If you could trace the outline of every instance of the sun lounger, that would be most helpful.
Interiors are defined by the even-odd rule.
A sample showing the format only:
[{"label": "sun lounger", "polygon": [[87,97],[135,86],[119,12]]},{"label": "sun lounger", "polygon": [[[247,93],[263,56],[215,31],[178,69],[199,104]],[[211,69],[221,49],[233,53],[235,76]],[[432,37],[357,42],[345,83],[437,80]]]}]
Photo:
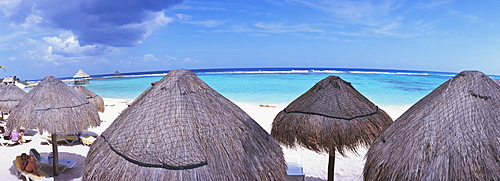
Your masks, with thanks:
[{"label": "sun lounger", "polygon": [[9,140],[5,140],[2,138],[0,138],[1,139],[0,141],[0,145],[4,147],[8,146],[12,146],[18,144],[18,142],[16,142]]},{"label": "sun lounger", "polygon": [[36,176],[35,174],[26,172],[21,169],[21,163],[22,161],[20,156],[17,156],[14,162],[16,169],[18,177],[19,178],[21,178],[21,176],[24,176],[26,181],[30,180],[41,181],[53,181],[54,179],[53,177],[49,177],[42,171],[38,169],[37,172],[40,176]]},{"label": "sun lounger", "polygon": [[[78,141],[78,137],[74,135],[69,135],[65,136],[57,136],[57,142],[61,142],[63,141],[70,145],[71,145]],[[42,138],[46,140],[46,141],[49,145],[53,143],[51,136],[49,135],[42,135]]]},{"label": "sun lounger", "polygon": [[[10,140],[6,140],[2,137],[4,136],[0,134],[0,145],[4,147],[8,146],[12,146],[18,144],[20,143]],[[32,136],[24,136],[21,138],[25,140],[25,142],[28,142],[32,140]]]},{"label": "sun lounger", "polygon": [[[76,165],[76,161],[74,160],[72,160],[58,159],[58,165],[63,167],[61,171],[60,171],[61,173],[65,171],[68,168],[72,168]],[[40,160],[36,162],[39,166],[39,168],[44,165],[48,165],[52,166],[52,163],[48,161],[50,160],[48,158],[41,156],[40,155]]]},{"label": "sun lounger", "polygon": [[0,134],[0,145],[4,147],[9,146],[15,145],[19,143],[17,142],[16,142],[9,140],[5,140],[3,136],[3,135]]},{"label": "sun lounger", "polygon": [[301,162],[300,156],[298,155],[291,155],[287,156],[287,176],[286,180],[289,181],[304,181],[305,174],[303,172],[303,168]]},{"label": "sun lounger", "polygon": [[85,136],[80,136],[80,139],[84,145],[90,146],[97,138],[94,137],[89,135],[83,135]]}]

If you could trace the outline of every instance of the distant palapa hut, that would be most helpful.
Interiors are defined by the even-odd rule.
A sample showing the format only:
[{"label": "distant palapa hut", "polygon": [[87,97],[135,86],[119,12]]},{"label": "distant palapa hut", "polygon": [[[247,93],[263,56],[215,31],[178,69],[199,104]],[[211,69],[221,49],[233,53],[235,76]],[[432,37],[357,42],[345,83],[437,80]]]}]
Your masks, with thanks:
[{"label": "distant palapa hut", "polygon": [[81,69],[72,77],[75,79],[74,82],[76,84],[84,84],[88,83],[88,78],[90,78],[90,75],[89,75]]}]

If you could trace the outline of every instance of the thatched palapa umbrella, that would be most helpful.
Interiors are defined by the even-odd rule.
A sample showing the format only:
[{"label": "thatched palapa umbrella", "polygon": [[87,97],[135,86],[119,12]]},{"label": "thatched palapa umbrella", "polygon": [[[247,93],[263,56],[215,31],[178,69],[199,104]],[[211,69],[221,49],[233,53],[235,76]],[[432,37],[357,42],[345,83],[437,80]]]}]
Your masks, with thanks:
[{"label": "thatched palapa umbrella", "polygon": [[88,82],[88,78],[90,78],[90,75],[89,75],[81,69],[72,77],[75,79],[74,83],[77,84],[84,84]]},{"label": "thatched palapa umbrella", "polygon": [[88,78],[91,76],[89,75],[81,69],[72,77],[75,78]]},{"label": "thatched palapa umbrella", "polygon": [[365,180],[490,180],[500,180],[500,86],[480,71],[463,71],[438,87],[416,103],[402,115],[376,139],[366,155],[366,161],[363,174]]},{"label": "thatched palapa umbrella", "polygon": [[100,112],[104,112],[105,108],[104,104],[104,100],[100,96],[93,92],[89,90],[85,87],[80,85],[75,85],[71,87],[73,88],[73,89],[85,96],[85,98],[89,100],[97,109]]},{"label": "thatched palapa umbrella", "polygon": [[2,81],[3,84],[7,85],[11,84],[15,84],[15,82],[14,77],[5,77]]},{"label": "thatched palapa umbrella", "polygon": [[500,85],[500,80],[496,79],[491,79],[494,81],[499,85]]},{"label": "thatched palapa umbrella", "polygon": [[126,109],[113,122],[91,146],[84,165],[83,180],[284,180],[286,168],[282,150],[278,143],[262,128],[240,108],[210,87],[189,70],[180,69],[170,71],[163,79],[142,94]]},{"label": "thatched palapa umbrella", "polygon": [[18,87],[13,84],[11,84],[7,86],[1,86],[2,88],[0,91],[0,109],[3,116],[3,113],[9,113],[11,109],[15,107],[19,102],[27,93],[27,92]]},{"label": "thatched palapa umbrella", "polygon": [[393,120],[383,110],[379,108],[361,94],[349,83],[336,76],[329,76],[318,82],[310,89],[292,102],[276,116],[272,125],[271,135],[280,143],[292,148],[298,145],[317,152],[323,152],[330,155],[329,160],[328,180],[333,180],[335,153],[337,152],[344,156],[347,150],[356,152],[358,146],[364,146],[368,147],[371,143]]},{"label": "thatched palapa umbrella", "polygon": [[7,126],[10,129],[19,129],[22,127],[29,129],[38,129],[41,134],[46,131],[52,134],[54,159],[53,168],[54,175],[58,176],[58,169],[57,165],[58,159],[57,142],[57,134],[67,134],[83,130],[100,125],[100,119],[96,108],[81,94],[72,89],[63,82],[51,76],[45,78],[21,99],[19,103],[11,112]]}]

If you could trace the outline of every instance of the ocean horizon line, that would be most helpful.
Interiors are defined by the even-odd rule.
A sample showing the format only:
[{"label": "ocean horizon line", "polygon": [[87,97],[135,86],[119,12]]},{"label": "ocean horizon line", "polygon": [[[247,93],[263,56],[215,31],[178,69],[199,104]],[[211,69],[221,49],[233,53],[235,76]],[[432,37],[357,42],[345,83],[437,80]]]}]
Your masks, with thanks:
[{"label": "ocean horizon line", "polygon": [[[324,73],[372,73],[412,75],[423,75],[421,76],[430,75],[453,76],[459,73],[458,72],[438,71],[416,70],[394,69],[366,68],[336,68],[300,67],[261,67],[259,68],[206,68],[187,69],[197,74],[235,74],[270,73],[268,74],[277,73]],[[90,75],[90,79],[100,79],[119,78],[143,76],[164,76],[174,68],[170,70],[139,71],[137,72],[127,72],[116,75],[114,73],[106,74],[94,74]],[[75,78],[71,77],[60,77],[57,79],[64,80],[71,80]],[[26,80],[29,82],[34,82],[41,81],[43,78],[39,79]],[[497,77],[497,79],[500,79],[500,75],[489,75],[487,76]]]}]

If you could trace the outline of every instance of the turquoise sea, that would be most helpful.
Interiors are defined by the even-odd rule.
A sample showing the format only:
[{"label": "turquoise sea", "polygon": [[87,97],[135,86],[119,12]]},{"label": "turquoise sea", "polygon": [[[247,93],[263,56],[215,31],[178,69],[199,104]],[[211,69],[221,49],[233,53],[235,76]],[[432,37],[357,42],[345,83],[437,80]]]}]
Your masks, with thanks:
[{"label": "turquoise sea", "polygon": [[[413,104],[443,83],[457,74],[452,72],[441,72],[373,69],[309,68],[242,68],[238,69],[205,69],[191,70],[200,78],[217,91],[234,102],[241,102],[259,104],[287,104],[305,92],[317,82],[331,75],[336,75],[349,82],[360,92],[377,105],[409,105]],[[90,75],[94,79],[84,86],[102,97],[111,98],[134,99],[144,91],[151,86],[151,82],[158,81],[169,72],[167,71],[125,73],[117,76],[113,75]],[[489,76],[493,78],[500,79],[500,76]]]}]

